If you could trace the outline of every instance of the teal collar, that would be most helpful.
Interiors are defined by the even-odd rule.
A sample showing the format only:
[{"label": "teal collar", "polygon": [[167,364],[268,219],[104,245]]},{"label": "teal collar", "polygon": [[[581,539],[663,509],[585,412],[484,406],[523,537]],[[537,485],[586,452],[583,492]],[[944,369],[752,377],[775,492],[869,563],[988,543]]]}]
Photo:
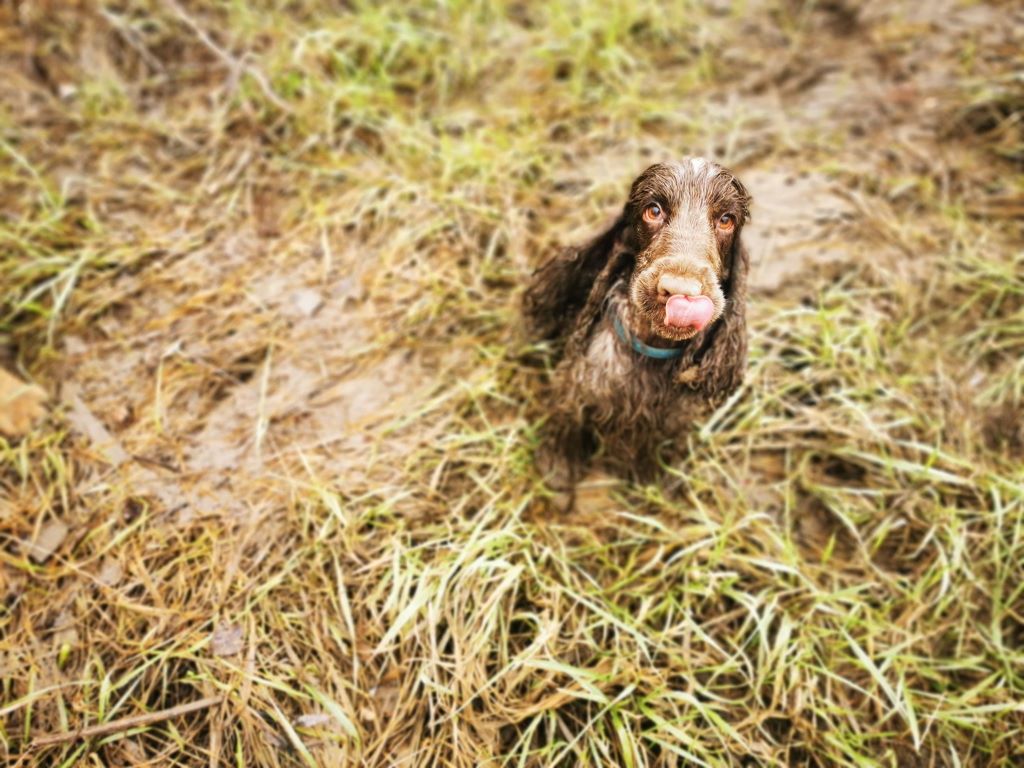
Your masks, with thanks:
[{"label": "teal collar", "polygon": [[630,345],[633,350],[647,357],[662,360],[675,359],[681,357],[684,351],[684,348],[660,348],[651,346],[644,343],[634,336],[627,333],[623,326],[617,311],[614,316],[614,326],[617,336],[624,342]]}]

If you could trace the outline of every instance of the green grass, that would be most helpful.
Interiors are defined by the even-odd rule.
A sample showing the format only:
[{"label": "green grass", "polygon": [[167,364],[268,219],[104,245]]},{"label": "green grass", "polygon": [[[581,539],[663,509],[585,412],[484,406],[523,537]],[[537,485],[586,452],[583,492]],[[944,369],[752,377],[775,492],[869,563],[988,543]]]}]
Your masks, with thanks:
[{"label": "green grass", "polygon": [[[852,28],[832,4],[770,2],[716,9],[691,3],[199,3],[148,1],[129,4],[58,3],[0,11],[0,271],[5,285],[0,324],[12,360],[54,394],[52,415],[21,441],[0,440],[0,750],[14,765],[723,766],[1014,766],[1024,759],[1024,245],[1014,212],[1021,206],[1021,60],[1008,3],[946,8],[923,23],[910,6],[865,12]],[[531,459],[544,414],[543,371],[525,364],[516,293],[539,260],[601,228],[645,163],[691,153],[709,154],[745,173],[807,174],[834,182],[849,205],[827,238],[839,261],[806,263],[776,291],[753,286],[750,366],[743,390],[687,439],[690,451],[649,487],[592,477],[575,513],[553,515]],[[59,520],[68,532],[40,563],[26,546]],[[780,248],[820,231],[796,211]],[[163,711],[213,695],[220,703],[184,714]],[[311,312],[295,306],[297,292],[313,290],[323,303]],[[74,731],[124,720],[124,726],[86,738]]]}]

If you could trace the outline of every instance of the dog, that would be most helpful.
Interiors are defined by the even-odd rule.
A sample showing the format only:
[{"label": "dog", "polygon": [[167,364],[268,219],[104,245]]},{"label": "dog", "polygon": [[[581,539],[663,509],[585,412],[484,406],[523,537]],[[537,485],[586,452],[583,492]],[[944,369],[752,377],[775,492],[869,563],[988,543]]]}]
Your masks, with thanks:
[{"label": "dog", "polygon": [[650,479],[657,468],[661,444],[675,441],[741,385],[747,361],[746,288],[749,259],[740,239],[750,215],[751,195],[731,171],[712,161],[695,157],[650,166],[633,183],[626,203],[615,222],[592,241],[553,258],[535,272],[522,300],[526,326],[532,340],[549,343],[556,353],[548,397],[551,404],[539,461],[551,488],[569,494],[596,453],[612,471],[640,480]]}]

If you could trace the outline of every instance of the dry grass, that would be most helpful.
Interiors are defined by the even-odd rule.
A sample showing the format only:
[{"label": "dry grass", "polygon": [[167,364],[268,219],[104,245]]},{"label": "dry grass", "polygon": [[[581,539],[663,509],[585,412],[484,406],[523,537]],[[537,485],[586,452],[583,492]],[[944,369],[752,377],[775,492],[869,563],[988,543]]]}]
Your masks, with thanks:
[{"label": "dry grass", "polygon": [[[0,5],[0,265],[6,290],[0,316],[13,363],[56,394],[52,417],[21,442],[0,443],[0,750],[14,765],[719,766],[1013,766],[1024,760],[1024,187],[1023,19],[1014,4],[789,2],[726,4],[442,2],[438,3],[14,1]],[[693,438],[689,457],[648,488],[595,479],[575,514],[552,517],[530,458],[543,407],[516,320],[516,289],[539,258],[600,224],[645,162],[690,153],[710,153],[756,181],[752,360],[746,387]],[[785,198],[788,177],[825,191]]]}]

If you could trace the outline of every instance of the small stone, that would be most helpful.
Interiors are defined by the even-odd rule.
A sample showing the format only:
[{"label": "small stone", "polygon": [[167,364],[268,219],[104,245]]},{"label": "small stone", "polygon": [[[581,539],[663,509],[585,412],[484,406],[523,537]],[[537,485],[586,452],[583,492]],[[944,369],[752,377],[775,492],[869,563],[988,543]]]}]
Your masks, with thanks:
[{"label": "small stone", "polygon": [[311,289],[303,289],[292,294],[291,299],[292,305],[298,314],[308,317],[312,317],[319,309],[323,303],[323,298],[319,292]]}]

